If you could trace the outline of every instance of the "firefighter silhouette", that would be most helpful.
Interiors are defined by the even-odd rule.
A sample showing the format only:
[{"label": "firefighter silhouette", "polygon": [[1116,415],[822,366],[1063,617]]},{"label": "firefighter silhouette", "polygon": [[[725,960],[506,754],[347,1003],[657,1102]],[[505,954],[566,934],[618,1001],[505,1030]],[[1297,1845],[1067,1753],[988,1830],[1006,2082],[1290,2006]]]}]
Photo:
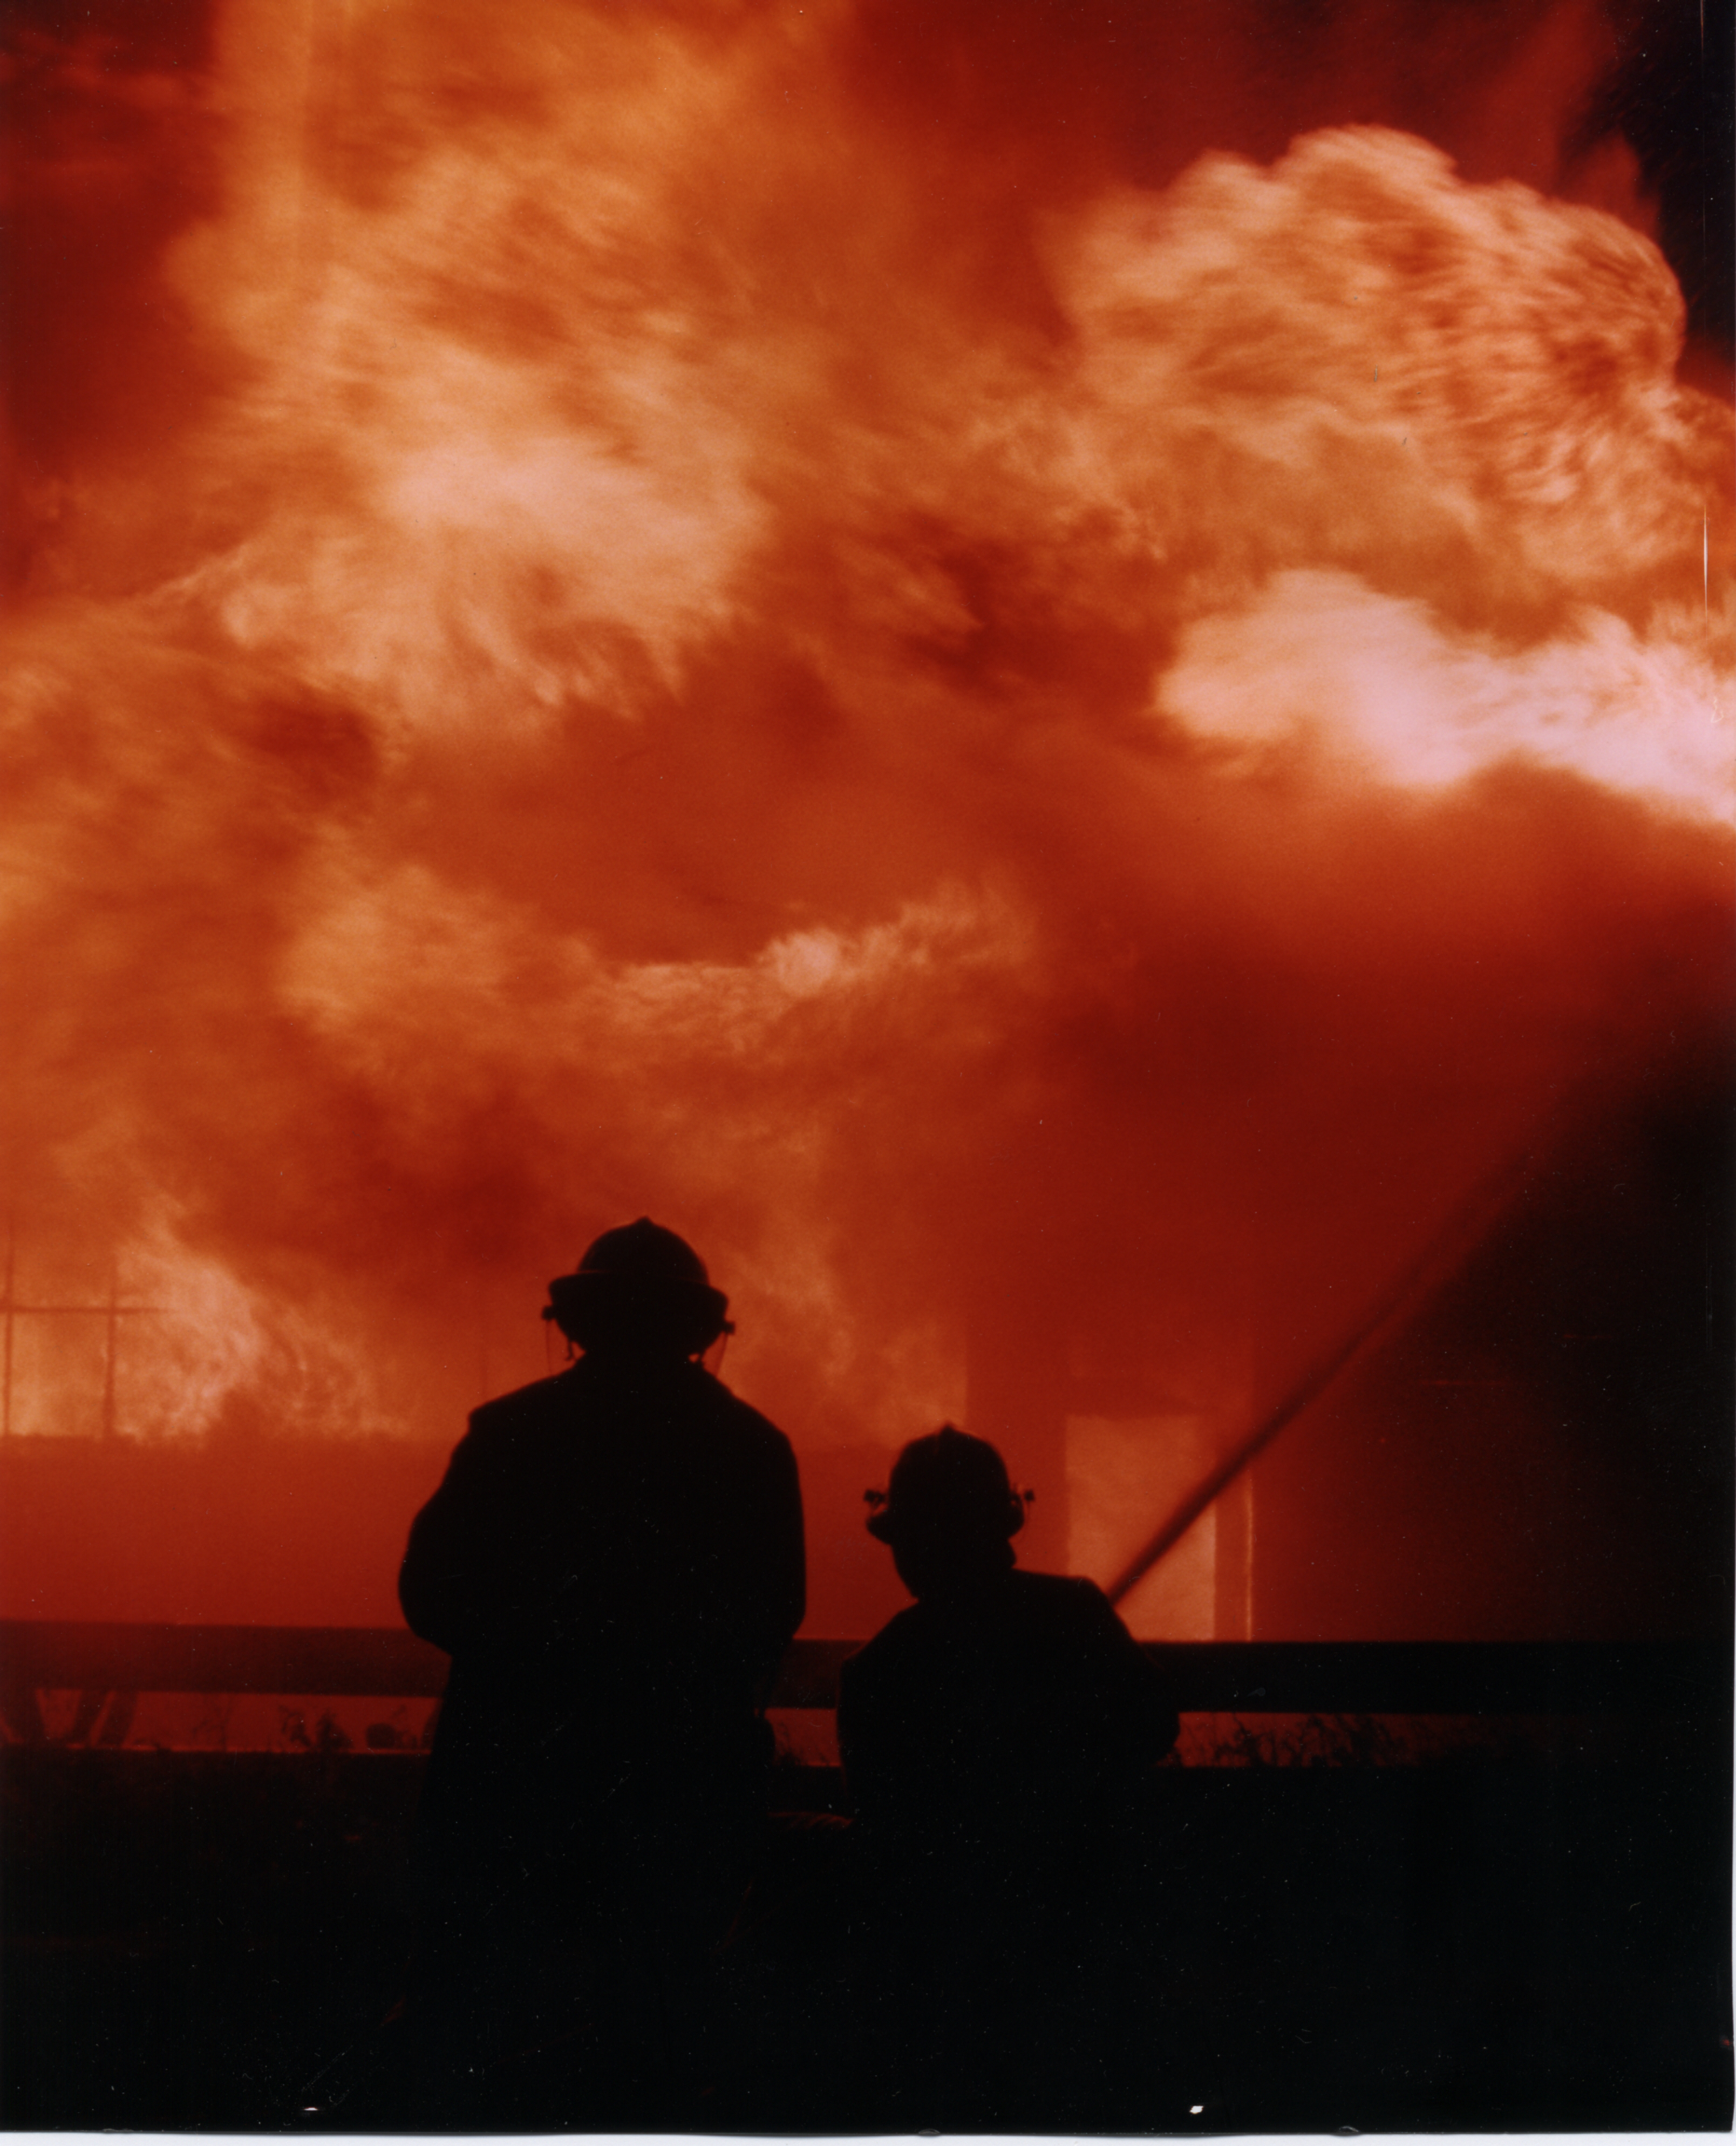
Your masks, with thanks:
[{"label": "firefighter silhouette", "polygon": [[[540,2051],[557,2050],[578,2108],[606,2120],[611,2092],[626,2109],[680,2114],[681,2082],[693,2080],[707,1949],[726,1926],[745,1884],[766,1800],[771,1738],[762,1709],[773,1674],[805,1608],[802,1516],[796,1462],[786,1439],[696,1360],[726,1329],[726,1300],[682,1239],[644,1219],[602,1235],[550,1290],[550,1316],[583,1353],[567,1370],[477,1409],[436,1492],[415,1520],[398,1584],[409,1625],[453,1658],[418,1821],[418,1946],[412,1993],[425,2058],[451,2080],[507,2075]],[[483,2100],[478,2119],[511,2116]]]},{"label": "firefighter silhouette", "polygon": [[905,1447],[868,1522],[916,1600],[842,1667],[838,1718],[840,1746],[885,1954],[885,1981],[907,2074],[928,2098],[910,2113],[931,2126],[1092,2128],[1079,2087],[1113,2067],[1105,2030],[1130,1986],[1120,1961],[1140,1933],[1127,1929],[1127,1909],[1140,1894],[1142,1794],[1151,1769],[1175,1743],[1179,1720],[1167,1682],[1090,1580],[1018,1570],[1013,1545],[1025,1510],[995,1448],[949,1425]]}]

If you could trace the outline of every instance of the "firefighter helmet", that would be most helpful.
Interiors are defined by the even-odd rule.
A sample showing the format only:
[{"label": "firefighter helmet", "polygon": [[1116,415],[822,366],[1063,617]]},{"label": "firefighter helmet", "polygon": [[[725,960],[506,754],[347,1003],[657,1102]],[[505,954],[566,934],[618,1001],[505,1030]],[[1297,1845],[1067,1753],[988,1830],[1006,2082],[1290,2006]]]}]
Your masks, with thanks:
[{"label": "firefighter helmet", "polygon": [[866,1523],[870,1532],[888,1544],[913,1534],[974,1534],[1005,1540],[1020,1530],[1032,1493],[1015,1491],[1001,1455],[990,1443],[965,1434],[950,1424],[905,1445],[891,1470],[887,1490],[865,1494],[874,1510]]},{"label": "firefighter helmet", "polygon": [[676,1234],[645,1218],[605,1232],[586,1250],[575,1272],[552,1280],[544,1314],[583,1350],[615,1340],[672,1342],[687,1356],[698,1355],[730,1327],[726,1295],[711,1285],[706,1265],[693,1249]]}]

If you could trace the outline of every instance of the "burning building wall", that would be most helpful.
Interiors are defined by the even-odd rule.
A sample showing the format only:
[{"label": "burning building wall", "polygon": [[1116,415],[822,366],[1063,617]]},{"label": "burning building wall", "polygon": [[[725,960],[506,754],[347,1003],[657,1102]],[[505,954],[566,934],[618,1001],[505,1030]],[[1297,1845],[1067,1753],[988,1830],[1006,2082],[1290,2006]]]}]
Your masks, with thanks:
[{"label": "burning building wall", "polygon": [[[860,1494],[902,1439],[954,1415],[1000,1438],[1036,1493],[1033,1551],[1107,1576],[1196,1470],[1343,1330],[1492,1170],[1571,1153],[1588,1183],[1694,1092],[1693,1152],[1712,1155],[1729,1014],[1730,418],[1706,332],[1681,362],[1684,298],[1654,242],[1684,222],[1631,88],[1651,18],[1589,6],[1176,9],[1138,35],[1060,7],[520,5],[486,20],[435,0],[301,8],[235,0],[213,11],[22,12],[14,47],[20,288],[33,326],[13,358],[7,1127],[15,1279],[11,1321],[13,1460],[49,1505],[9,1500],[12,1614],[385,1618],[397,1540],[468,1405],[545,1369],[539,1289],[596,1230],[646,1210],[692,1236],[735,1300],[729,1379],[791,1431],[808,1475],[818,1628],[866,1627],[897,1595],[860,1538]],[[1307,1575],[1437,1509],[1455,1629],[1582,1629],[1614,1595],[1634,1624],[1724,1473],[1716,1376],[1679,1405],[1609,1409],[1536,1371],[1455,1420],[1450,1465],[1412,1387],[1296,1429],[1129,1605],[1151,1630],[1434,1630],[1432,1550],[1356,1603]],[[1678,1230],[1659,1163],[1637,1236],[1602,1205],[1599,1300]],[[1494,1285],[1445,1318],[1459,1378],[1507,1301]],[[179,1530],[148,1555],[126,1532],[159,1463]],[[278,1524],[296,1545],[271,1566],[236,1551]],[[1514,1554],[1552,1577],[1502,1592]]]}]

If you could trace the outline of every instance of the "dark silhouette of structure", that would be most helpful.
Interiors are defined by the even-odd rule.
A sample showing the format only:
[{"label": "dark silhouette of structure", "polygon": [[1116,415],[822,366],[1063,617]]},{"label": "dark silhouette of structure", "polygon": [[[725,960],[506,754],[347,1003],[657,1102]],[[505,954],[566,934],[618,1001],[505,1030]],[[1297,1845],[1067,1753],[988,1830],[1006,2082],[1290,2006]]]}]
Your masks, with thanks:
[{"label": "dark silhouette of structure", "polygon": [[1175,1743],[1179,1719],[1166,1682],[1090,1580],[1016,1570],[1012,1542],[1025,1510],[994,1447],[949,1426],[905,1448],[868,1526],[891,1547],[900,1576],[917,1600],[843,1666],[838,1717],[841,1749],[857,1823],[868,1914],[879,1922],[885,2020],[923,2099],[910,2114],[938,2127],[1079,2121],[1080,2079],[1108,2082],[1103,2120],[1113,2120],[1118,2087],[1137,2103],[1139,2083],[1125,2076],[1120,2023],[1139,2008],[1134,1963],[1149,1954],[1148,1828],[1140,1824],[1149,1774]]},{"label": "dark silhouette of structure", "polygon": [[[559,2119],[606,2122],[615,2107],[678,2118],[697,2075],[707,1950],[726,1927],[746,1879],[764,1809],[772,1739],[761,1709],[773,1672],[804,1611],[804,1553],[798,1473],[787,1440],[695,1360],[726,1329],[726,1301],[683,1240],[643,1219],[597,1240],[575,1272],[551,1284],[549,1315],[585,1353],[569,1370],[476,1410],[439,1490],[414,1521],[399,1585],[407,1622],[453,1657],[419,1820],[420,1914],[412,1999],[419,2062],[445,2084],[441,2120],[539,2119],[544,2111],[501,2105],[500,2081],[534,2079]],[[472,2082],[496,2082],[467,2106]]]}]

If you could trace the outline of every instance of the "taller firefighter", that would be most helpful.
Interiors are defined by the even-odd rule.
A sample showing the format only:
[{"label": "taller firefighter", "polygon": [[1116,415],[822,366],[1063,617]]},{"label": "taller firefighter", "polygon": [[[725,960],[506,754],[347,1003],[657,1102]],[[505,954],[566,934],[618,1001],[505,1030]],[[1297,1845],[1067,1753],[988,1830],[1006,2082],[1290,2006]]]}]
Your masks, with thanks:
[{"label": "taller firefighter", "polygon": [[[726,1329],[726,1300],[682,1239],[644,1219],[599,1237],[573,1273],[553,1281],[546,1313],[583,1353],[568,1370],[476,1410],[438,1490],[414,1521],[398,1585],[407,1622],[453,1659],[419,1819],[417,1959],[412,1999],[427,2056],[463,2102],[466,2080],[567,2075],[589,2128],[607,2128],[611,2109],[664,2107],[674,2121],[695,2081],[706,1959],[739,1903],[765,1808],[772,1739],[762,1710],[778,1661],[804,1614],[803,1520],[796,1460],[782,1433],[730,1393],[699,1360]],[[499,2113],[485,2090],[476,2114]]]}]

